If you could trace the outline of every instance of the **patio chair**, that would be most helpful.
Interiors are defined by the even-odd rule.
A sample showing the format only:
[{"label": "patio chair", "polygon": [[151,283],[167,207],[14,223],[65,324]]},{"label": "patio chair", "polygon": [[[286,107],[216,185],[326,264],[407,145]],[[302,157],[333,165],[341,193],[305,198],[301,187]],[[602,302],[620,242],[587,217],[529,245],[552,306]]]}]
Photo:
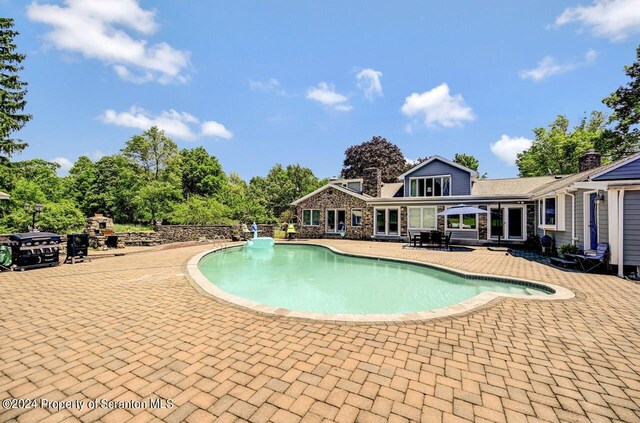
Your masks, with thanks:
[{"label": "patio chair", "polygon": [[443,240],[446,251],[450,251],[450,244],[452,233],[452,232],[447,233],[449,234],[445,233]]},{"label": "patio chair", "polygon": [[420,239],[420,235],[419,231],[408,231],[409,237],[409,244],[408,246],[416,247]]},{"label": "patio chair", "polygon": [[602,265],[606,266],[607,270],[609,270],[609,243],[599,243],[596,250],[596,254],[592,254],[574,255],[573,257],[581,268],[585,272],[589,273],[596,269]]},{"label": "patio chair", "polygon": [[422,247],[426,245],[431,243],[432,241],[430,232],[422,231],[420,233],[420,247]]},{"label": "patio chair", "polygon": [[438,231],[432,231],[431,234],[431,243],[439,248],[441,248],[443,239],[442,238],[442,233]]}]

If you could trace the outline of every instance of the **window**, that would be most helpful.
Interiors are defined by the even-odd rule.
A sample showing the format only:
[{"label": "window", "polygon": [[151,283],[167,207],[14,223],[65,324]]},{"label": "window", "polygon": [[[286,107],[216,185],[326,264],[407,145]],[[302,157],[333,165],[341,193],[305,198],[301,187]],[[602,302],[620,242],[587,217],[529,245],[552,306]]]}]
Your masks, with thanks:
[{"label": "window", "polygon": [[556,225],[556,200],[553,196],[552,198],[545,198],[544,203],[544,225]]},{"label": "window", "polygon": [[413,197],[450,196],[451,176],[438,176],[438,177],[410,178],[410,184],[409,195]]},{"label": "window", "polygon": [[361,182],[357,181],[355,182],[348,182],[347,184],[347,188],[357,192],[362,192],[362,186]]},{"label": "window", "polygon": [[460,215],[448,215],[446,221],[447,225],[447,229],[470,230],[477,230],[477,214],[462,214]]},{"label": "window", "polygon": [[352,209],[351,214],[351,226],[354,227],[361,227],[362,225],[362,209]]},{"label": "window", "polygon": [[436,229],[436,221],[437,223],[436,214],[436,207],[410,207],[408,210],[409,225],[409,229]]},{"label": "window", "polygon": [[305,226],[319,226],[320,224],[320,210],[303,210],[302,213],[302,225]]}]

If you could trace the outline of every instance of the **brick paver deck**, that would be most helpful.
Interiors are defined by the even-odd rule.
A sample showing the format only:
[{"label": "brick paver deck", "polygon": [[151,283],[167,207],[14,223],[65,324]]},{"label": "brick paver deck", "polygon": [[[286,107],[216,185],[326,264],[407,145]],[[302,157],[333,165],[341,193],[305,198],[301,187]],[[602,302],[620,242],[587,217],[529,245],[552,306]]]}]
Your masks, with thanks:
[{"label": "brick paver deck", "polygon": [[[306,321],[259,314],[213,299],[198,292],[184,276],[184,261],[211,245],[141,253],[49,269],[0,274],[0,397],[81,401],[86,407],[57,411],[50,408],[0,409],[0,421],[149,421],[155,419],[192,422],[225,421],[283,422],[312,421],[495,421],[640,421],[640,286],[614,277],[564,272],[534,262],[482,249],[470,252],[403,250],[401,244],[323,240],[344,251],[423,260],[469,271],[526,278],[566,286],[578,294],[575,299],[563,301],[532,301],[502,298],[467,314],[425,323],[359,325]],[[146,408],[88,408],[88,401],[97,399],[123,401],[146,400]],[[159,398],[173,400],[173,408],[150,407],[149,400]]]}]

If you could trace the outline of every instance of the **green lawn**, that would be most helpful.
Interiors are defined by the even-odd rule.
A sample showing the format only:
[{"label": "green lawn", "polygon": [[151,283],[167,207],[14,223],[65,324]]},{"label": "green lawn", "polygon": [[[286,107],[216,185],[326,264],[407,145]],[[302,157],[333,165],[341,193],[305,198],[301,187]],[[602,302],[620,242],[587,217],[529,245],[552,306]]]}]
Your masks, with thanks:
[{"label": "green lawn", "polygon": [[150,225],[128,224],[114,224],[115,230],[116,233],[121,232],[144,232],[153,231],[153,227]]}]

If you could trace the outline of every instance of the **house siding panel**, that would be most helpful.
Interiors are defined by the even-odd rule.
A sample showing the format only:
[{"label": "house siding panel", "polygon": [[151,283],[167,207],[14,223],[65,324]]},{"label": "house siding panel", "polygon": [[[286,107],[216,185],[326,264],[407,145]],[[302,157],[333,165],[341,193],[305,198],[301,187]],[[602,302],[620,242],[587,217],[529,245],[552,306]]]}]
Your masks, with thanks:
[{"label": "house siding panel", "polygon": [[404,193],[405,197],[409,197],[410,184],[409,183],[410,178],[415,177],[428,176],[451,175],[451,195],[471,195],[470,179],[470,175],[468,172],[450,165],[439,160],[435,159],[434,161],[416,170],[405,177],[404,184]]},{"label": "house siding panel", "polygon": [[599,242],[609,242],[609,233],[608,210],[608,202],[607,193],[604,193],[604,200],[600,202],[599,207],[599,223],[598,234]]},{"label": "house siding panel", "polygon": [[626,191],[624,201],[624,239],[623,243],[624,265],[640,266],[640,191]]},{"label": "house siding panel", "polygon": [[613,170],[593,179],[593,180],[598,181],[617,180],[640,179],[640,158],[637,159],[618,168]]}]

